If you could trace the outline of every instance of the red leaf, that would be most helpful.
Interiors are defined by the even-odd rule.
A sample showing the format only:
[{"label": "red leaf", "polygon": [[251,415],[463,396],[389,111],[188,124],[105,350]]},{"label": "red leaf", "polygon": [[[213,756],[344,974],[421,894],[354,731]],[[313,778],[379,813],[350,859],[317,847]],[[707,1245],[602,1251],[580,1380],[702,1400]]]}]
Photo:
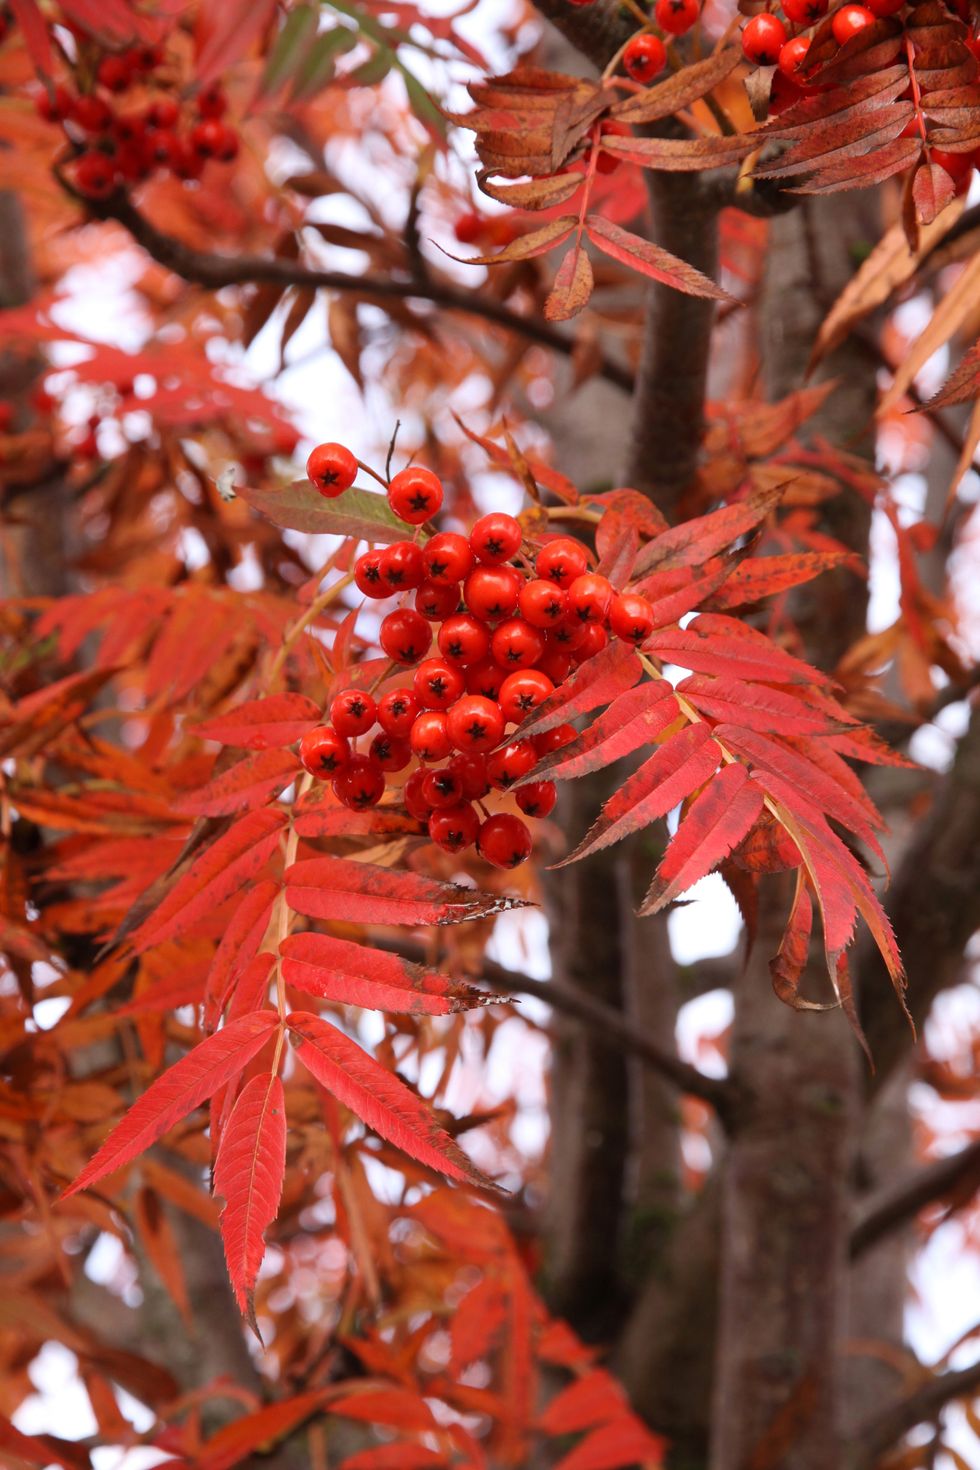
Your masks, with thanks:
[{"label": "red leaf", "polygon": [[35,0],[10,0],[11,9],[35,68],[41,75],[50,76],[53,70],[53,58],[48,26]]},{"label": "red leaf", "polygon": [[638,575],[671,567],[702,565],[765,520],[786,492],[787,484],[780,484],[754,493],[743,500],[700,517],[693,518],[665,532],[641,551],[636,570]]},{"label": "red leaf", "polygon": [[645,276],[686,294],[734,303],[734,298],[695,268],[661,247],[630,232],[603,216],[588,215],[586,222],[589,239],[605,254]]},{"label": "red leaf", "polygon": [[378,1446],[358,1452],[341,1463],[339,1470],[435,1470],[446,1465],[446,1455],[417,1444],[402,1441]]},{"label": "red leaf", "polygon": [[275,0],[227,0],[223,6],[210,13],[216,20],[197,60],[197,79],[202,88],[221,77],[246,54],[276,13]]},{"label": "red leaf", "polygon": [[849,563],[853,566],[854,556],[845,552],[807,552],[748,558],[733,570],[722,586],[709,599],[710,607],[719,611],[758,603],[763,598],[777,594],[809,581],[822,572]]},{"label": "red leaf", "polygon": [[66,1198],[129,1162],[167,1132],[173,1125],[214,1094],[223,1083],[240,1073],[261,1048],[278,1023],[278,1015],[270,1010],[243,1018],[204,1040],[154,1082],[125,1115],[93,1158],[64,1193]]},{"label": "red leaf", "polygon": [[224,744],[257,750],[286,747],[297,741],[311,728],[322,721],[321,709],[314,701],[299,693],[284,693],[246,702],[222,715],[211,718],[194,727],[193,733],[202,738],[218,741]]},{"label": "red leaf", "polygon": [[254,1311],[254,1287],[265,1250],[264,1232],[277,1216],[281,1196],[286,1154],[286,1121],[284,1088],[278,1076],[264,1074],[252,1078],[241,1091],[223,1133],[214,1171],[213,1194],[225,1198],[220,1223],[229,1275],[240,1310],[259,1336]]},{"label": "red leaf", "polygon": [[288,819],[284,811],[262,810],[246,815],[196,858],[156,910],[137,932],[133,943],[138,953],[163,940],[184,933],[199,919],[213,910],[254,878],[274,851]]},{"label": "red leaf", "polygon": [[482,1174],[448,1134],[437,1123],[428,1105],[387,1069],[336,1028],[311,1013],[293,1012],[287,1019],[298,1058],[308,1070],[333,1096],[379,1135],[411,1157],[450,1178],[495,1190],[496,1186]]},{"label": "red leaf", "polygon": [[206,979],[203,1017],[205,1030],[213,1030],[231,992],[239,977],[255,957],[266,931],[279,885],[270,880],[264,880],[251,889],[236,909],[226,925],[225,932],[215,953]]},{"label": "red leaf", "polygon": [[751,830],[763,808],[763,791],[750,780],[744,767],[734,763],[726,766],[698,796],[682,820],[669,846],[638,912],[642,915],[655,914],[681,893],[712,871]]},{"label": "red leaf", "polygon": [[197,1453],[194,1462],[195,1470],[226,1470],[245,1461],[256,1462],[253,1452],[270,1447],[319,1411],[324,1404],[328,1392],[322,1389],[269,1405],[220,1428]]},{"label": "red leaf", "polygon": [[486,1354],[498,1339],[507,1319],[506,1299],[500,1282],[496,1277],[486,1275],[462,1299],[454,1311],[450,1323],[451,1351],[451,1369],[457,1379],[469,1365]]},{"label": "red leaf", "polygon": [[594,272],[588,255],[579,239],[565,255],[556,274],[553,286],[544,304],[544,317],[551,321],[569,320],[585,308],[592,294],[594,283]]},{"label": "red leaf", "polygon": [[565,682],[542,702],[518,728],[515,738],[545,731],[609,702],[624,691],[633,687],[642,676],[642,667],[634,650],[617,640],[608,644],[596,654],[579,666]]},{"label": "red leaf", "polygon": [[553,1470],[633,1470],[638,1463],[645,1465],[658,1465],[662,1463],[663,1440],[651,1434],[634,1415],[624,1416],[591,1432],[572,1450],[557,1463]]},{"label": "red leaf", "polygon": [[371,1009],[412,1014],[444,1015],[485,1004],[496,998],[474,987],[384,951],[316,932],[288,936],[280,946],[284,982],[327,1000]]},{"label": "red leaf", "polygon": [[604,848],[664,816],[714,774],[722,755],[706,724],[701,723],[688,727],[669,738],[652,757],[643,764],[603,806],[601,814],[574,852],[554,866],[561,867],[590,853]]},{"label": "red leaf", "polygon": [[701,576],[693,569],[682,567],[657,571],[637,582],[629,589],[647,597],[650,601],[654,626],[658,628],[673,624],[689,612],[699,607],[726,584],[734,569],[733,560],[726,559],[709,563]]},{"label": "red leaf", "polygon": [[298,758],[287,750],[263,750],[236,763],[203,787],[181,797],[177,803],[177,810],[195,816],[213,816],[228,815],[246,808],[253,809],[266,805],[292,781],[301,769]]},{"label": "red leaf", "polygon": [[827,676],[785,652],[770,640],[756,638],[735,621],[718,616],[702,615],[693,621],[686,630],[672,629],[656,631],[643,643],[643,650],[666,662],[704,674],[717,674],[742,680],[781,684],[825,685],[831,682]]},{"label": "red leaf", "polygon": [[489,916],[515,906],[523,906],[521,901],[435,881],[407,872],[398,872],[375,865],[331,857],[320,857],[296,862],[286,872],[286,898],[290,908],[309,917],[350,922],[417,925],[456,923]]},{"label": "red leaf", "polygon": [[571,215],[549,220],[546,224],[519,236],[496,253],[469,257],[459,257],[439,246],[443,254],[460,263],[487,266],[495,264],[536,258],[562,243],[569,237],[578,224],[577,216]]},{"label": "red leaf", "polygon": [[767,733],[778,732],[785,735],[830,734],[838,731],[841,724],[801,700],[780,690],[725,678],[717,678],[694,674],[678,683],[677,691],[700,711],[719,721],[728,721]]},{"label": "red leaf", "polygon": [[629,1410],[623,1390],[605,1369],[596,1368],[577,1379],[554,1397],[538,1419],[538,1427],[550,1435],[574,1433],[620,1417]]},{"label": "red leaf", "polygon": [[809,1001],[799,996],[799,983],[807,960],[812,929],[812,904],[804,870],[800,868],[797,875],[797,885],[789,918],[776,955],[769,962],[774,992],[779,999],[795,1009],[823,1011],[834,1007],[823,1003]]},{"label": "red leaf", "polygon": [[567,779],[582,776],[606,766],[656,739],[678,715],[678,706],[671,686],[665,678],[646,681],[616,698],[581,735],[567,745],[543,757],[528,777],[528,781]]},{"label": "red leaf", "polygon": [[309,838],[340,836],[378,836],[393,837],[407,835],[418,835],[425,830],[418,820],[400,811],[374,808],[361,812],[355,812],[338,804],[334,798],[317,794],[308,804],[305,799],[295,808],[294,829],[300,837]]},{"label": "red leaf", "polygon": [[368,1389],[347,1395],[331,1404],[331,1412],[360,1421],[408,1431],[432,1431],[436,1422],[431,1410],[421,1396],[407,1389],[388,1387],[381,1390]]}]

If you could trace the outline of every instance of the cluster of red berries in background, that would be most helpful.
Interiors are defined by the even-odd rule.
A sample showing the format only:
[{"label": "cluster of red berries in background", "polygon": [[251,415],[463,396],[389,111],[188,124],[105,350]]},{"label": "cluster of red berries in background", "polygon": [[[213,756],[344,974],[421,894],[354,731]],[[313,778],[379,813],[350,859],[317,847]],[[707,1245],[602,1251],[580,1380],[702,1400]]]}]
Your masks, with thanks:
[{"label": "cluster of red berries in background", "polygon": [[[331,782],[337,799],[352,810],[366,810],[381,801],[389,774],[411,770],[402,787],[402,803],[438,846],[455,854],[475,844],[480,855],[495,866],[511,869],[527,859],[533,846],[529,829],[517,814],[487,812],[483,798],[524,782],[514,794],[522,815],[543,818],[553,810],[556,792],[551,781],[527,781],[541,757],[576,737],[571,724],[523,739],[510,732],[555,691],[578,665],[605,646],[610,634],[637,646],[653,631],[654,615],[643,596],[617,592],[605,577],[590,571],[587,548],[570,536],[554,536],[532,553],[525,545],[521,524],[510,515],[496,512],[481,516],[468,535],[440,531],[426,540],[401,540],[359,556],[354,569],[355,586],[369,600],[401,599],[399,606],[382,617],[377,640],[394,668],[378,695],[351,687],[337,694],[329,707],[330,722],[307,733],[299,748],[306,770]],[[439,512],[444,495],[440,479],[427,468],[411,466],[392,477],[386,493],[394,515],[417,528]],[[353,485],[359,463],[344,445],[318,445],[307,462],[308,477],[322,494],[332,499]]]},{"label": "cluster of red berries in background", "polygon": [[224,120],[228,104],[219,84],[202,88],[189,103],[164,86],[157,75],[166,62],[162,46],[145,45],[91,59],[92,89],[76,92],[61,84],[41,85],[36,94],[37,113],[48,122],[61,125],[72,151],[65,173],[80,193],[95,199],[107,198],[120,184],[140,182],[155,174],[168,173],[182,180],[198,180],[209,160],[228,165],[239,155],[239,139],[236,130]]}]

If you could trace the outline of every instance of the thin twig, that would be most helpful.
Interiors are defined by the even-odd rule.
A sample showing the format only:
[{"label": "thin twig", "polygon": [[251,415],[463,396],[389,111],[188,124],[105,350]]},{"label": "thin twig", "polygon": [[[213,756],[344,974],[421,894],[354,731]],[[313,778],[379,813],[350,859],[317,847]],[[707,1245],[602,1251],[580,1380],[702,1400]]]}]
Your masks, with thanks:
[{"label": "thin twig", "polygon": [[980,1138],[951,1156],[937,1160],[917,1170],[891,1187],[873,1196],[851,1233],[850,1254],[854,1260],[878,1242],[906,1224],[925,1206],[955,1191],[980,1187]]},{"label": "thin twig", "polygon": [[881,1456],[906,1433],[922,1422],[934,1422],[940,1410],[952,1400],[969,1395],[980,1388],[980,1359],[966,1368],[932,1377],[909,1395],[891,1406],[862,1431],[853,1444],[849,1464],[853,1470],[871,1470]]}]

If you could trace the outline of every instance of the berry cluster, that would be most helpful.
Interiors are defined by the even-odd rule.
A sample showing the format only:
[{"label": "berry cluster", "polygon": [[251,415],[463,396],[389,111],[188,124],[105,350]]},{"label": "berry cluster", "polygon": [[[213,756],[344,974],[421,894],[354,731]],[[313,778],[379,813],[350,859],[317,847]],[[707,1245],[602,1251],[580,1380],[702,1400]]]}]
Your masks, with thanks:
[{"label": "berry cluster", "polygon": [[[353,687],[337,693],[330,706],[328,723],[307,733],[299,748],[304,765],[314,776],[331,778],[337,800],[357,811],[380,802],[388,774],[411,770],[401,790],[404,805],[442,849],[455,853],[472,846],[492,865],[512,869],[531,855],[529,828],[516,814],[487,812],[482,799],[527,780],[540,758],[576,736],[570,724],[526,739],[509,733],[560,686],[576,666],[599,651],[613,635],[633,645],[642,644],[654,627],[653,612],[645,597],[617,592],[606,578],[590,570],[587,549],[573,537],[555,536],[533,551],[525,545],[521,524],[508,514],[494,512],[479,518],[469,535],[439,531],[425,542],[402,540],[361,555],[354,566],[355,585],[366,598],[379,601],[399,597],[400,605],[381,619],[378,641],[393,667],[374,694]],[[408,525],[420,526],[438,513],[444,496],[440,479],[428,469],[411,466],[392,477],[386,491],[392,512]],[[354,483],[358,462],[344,445],[320,444],[309,457],[307,474],[321,493],[333,499]],[[547,817],[556,802],[553,783],[533,780],[516,791],[517,808],[526,816]],[[366,751],[355,743],[370,736]]]},{"label": "berry cluster", "polygon": [[[36,110],[45,121],[60,124],[73,152],[66,172],[81,193],[96,200],[108,197],[119,184],[141,182],[156,173],[169,173],[184,181],[199,179],[208,160],[229,164],[239,155],[238,132],[224,120],[228,105],[222,89],[216,83],[199,91],[189,107],[164,84],[158,75],[165,62],[163,47],[151,44],[103,54],[87,60],[85,71],[93,77],[91,89],[76,92],[61,84],[42,86],[36,93]],[[124,107],[119,100],[126,94],[135,94],[132,105]]]}]

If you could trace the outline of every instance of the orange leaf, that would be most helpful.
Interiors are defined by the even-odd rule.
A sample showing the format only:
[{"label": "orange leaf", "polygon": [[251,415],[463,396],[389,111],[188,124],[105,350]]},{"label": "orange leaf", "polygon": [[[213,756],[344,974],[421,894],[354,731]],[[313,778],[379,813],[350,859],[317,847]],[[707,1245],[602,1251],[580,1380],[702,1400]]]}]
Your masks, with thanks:
[{"label": "orange leaf", "polygon": [[277,1215],[281,1196],[286,1154],[286,1119],[284,1090],[280,1077],[264,1074],[252,1078],[241,1092],[223,1132],[215,1166],[213,1193],[225,1199],[220,1225],[230,1279],[239,1307],[258,1337],[259,1333],[254,1312],[254,1287],[265,1249],[264,1233]]}]

